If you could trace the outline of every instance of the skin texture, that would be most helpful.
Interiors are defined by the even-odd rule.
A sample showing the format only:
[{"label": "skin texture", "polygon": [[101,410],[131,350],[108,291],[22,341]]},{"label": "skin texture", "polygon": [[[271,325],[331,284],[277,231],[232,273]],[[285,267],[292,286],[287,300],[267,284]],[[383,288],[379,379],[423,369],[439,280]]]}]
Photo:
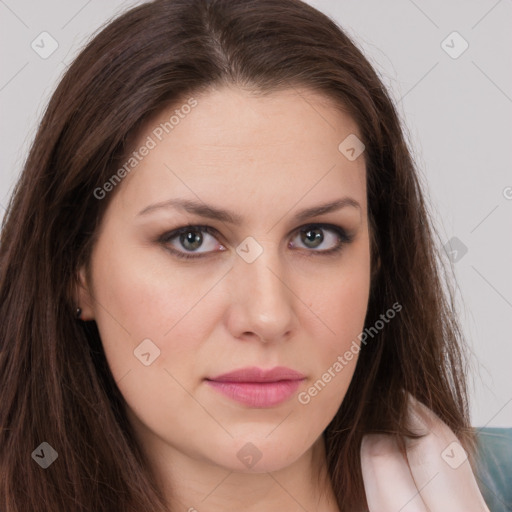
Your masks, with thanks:
[{"label": "skin texture", "polygon": [[[307,405],[299,402],[298,394],[307,390],[346,352],[363,329],[370,287],[370,258],[364,154],[351,162],[337,148],[349,134],[360,134],[355,122],[327,99],[310,91],[288,90],[261,97],[240,89],[220,88],[195,96],[198,104],[138,165],[119,185],[106,212],[92,256],[90,283],[83,268],[79,302],[84,320],[96,320],[111,371],[127,403],[129,417],[162,485],[178,507],[214,510],[335,510],[330,485],[317,484],[317,477],[326,473],[322,433],[340,406],[351,380],[357,359],[356,354]],[[265,408],[252,408],[229,399],[206,384],[204,379],[247,366],[266,368],[285,365],[306,375],[295,395],[281,405]],[[161,208],[139,215],[146,207],[176,198],[195,200],[238,213],[244,220],[235,224],[209,219],[179,209]],[[169,247],[182,252],[195,252],[178,240],[159,242],[161,235],[188,224],[212,226],[216,234],[203,233],[202,258],[183,261],[170,252]],[[299,230],[313,223],[328,223],[343,228],[353,239],[332,256],[319,252],[338,246],[338,235],[327,227],[320,230],[324,241],[307,244]],[[293,218],[298,211],[348,197],[359,204],[299,221]],[[133,355],[144,338],[152,340],[161,354],[147,367]],[[253,237],[264,252],[250,264],[235,251],[247,237]],[[133,147],[138,148],[160,123],[168,120],[175,106],[148,121]],[[245,447],[262,457],[250,468],[236,454]]]},{"label": "skin texture", "polygon": [[[221,87],[196,96],[197,106],[151,149],[118,187],[106,212],[92,255],[90,281],[84,268],[80,269],[81,286],[77,299],[83,310],[82,320],[96,320],[109,365],[127,405],[127,415],[172,508],[179,511],[339,511],[327,475],[322,434],[342,402],[354,372],[358,351],[350,358],[344,357],[364,327],[370,284],[370,247],[367,216],[364,153],[354,160],[347,159],[337,148],[347,136],[360,134],[354,121],[323,97],[310,91],[288,90],[261,97],[238,89]],[[406,440],[406,458],[401,454],[395,441],[388,435],[365,435],[361,448],[361,462],[366,495],[370,512],[423,511],[488,511],[454,432],[424,406],[409,396],[411,428],[425,434],[420,440]],[[206,379],[247,366],[265,368],[286,366],[305,374],[296,393],[279,405],[254,407],[231,400],[208,385]],[[168,207],[151,207],[179,198],[227,209],[243,217],[233,224]],[[139,148],[175,113],[175,105],[146,122],[132,147]],[[298,221],[297,211],[347,197],[357,204]],[[327,226],[320,226],[320,240],[301,237],[301,228],[318,228],[323,222],[342,228],[350,238],[333,256],[320,253],[339,245],[338,235]],[[192,234],[204,236],[197,246],[169,233],[186,225],[212,227],[212,234],[191,227]],[[196,259],[179,259],[172,251],[201,255]]]}]

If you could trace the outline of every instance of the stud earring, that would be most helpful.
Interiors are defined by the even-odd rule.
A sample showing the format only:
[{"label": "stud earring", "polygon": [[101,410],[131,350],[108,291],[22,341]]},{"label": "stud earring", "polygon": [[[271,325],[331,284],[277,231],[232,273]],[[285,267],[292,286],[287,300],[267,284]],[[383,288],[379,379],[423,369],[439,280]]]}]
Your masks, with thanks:
[{"label": "stud earring", "polygon": [[76,310],[75,315],[77,319],[80,319],[82,312],[81,308],[79,307],[77,307]]}]

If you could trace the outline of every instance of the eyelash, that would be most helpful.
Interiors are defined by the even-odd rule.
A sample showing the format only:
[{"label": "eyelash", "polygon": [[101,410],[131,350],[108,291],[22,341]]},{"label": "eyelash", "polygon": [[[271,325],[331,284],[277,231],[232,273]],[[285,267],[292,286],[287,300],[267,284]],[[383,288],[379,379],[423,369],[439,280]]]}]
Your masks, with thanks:
[{"label": "eyelash", "polygon": [[[166,249],[178,258],[190,260],[195,259],[199,259],[207,256],[212,253],[200,253],[196,254],[177,251],[169,247],[167,244],[182,233],[186,233],[190,231],[203,231],[213,236],[217,235],[217,230],[209,226],[203,225],[194,225],[190,224],[163,234],[158,238],[158,242],[165,246]],[[338,236],[339,240],[338,245],[332,249],[324,250],[305,250],[311,254],[308,257],[315,255],[328,256],[333,256],[340,252],[342,248],[353,240],[354,236],[349,234],[341,227],[330,224],[319,223],[317,224],[307,224],[297,229],[294,233],[294,235],[305,229],[318,228],[324,229],[332,231]]]}]

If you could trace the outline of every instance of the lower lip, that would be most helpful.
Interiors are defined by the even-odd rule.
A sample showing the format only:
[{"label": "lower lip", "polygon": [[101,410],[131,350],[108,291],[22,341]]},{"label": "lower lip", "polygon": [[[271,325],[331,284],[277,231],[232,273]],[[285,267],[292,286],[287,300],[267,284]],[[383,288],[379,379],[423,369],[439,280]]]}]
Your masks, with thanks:
[{"label": "lower lip", "polygon": [[228,382],[214,381],[206,380],[208,384],[221,393],[238,402],[253,408],[266,408],[278,405],[289,399],[295,392],[303,380],[287,380],[272,382]]}]

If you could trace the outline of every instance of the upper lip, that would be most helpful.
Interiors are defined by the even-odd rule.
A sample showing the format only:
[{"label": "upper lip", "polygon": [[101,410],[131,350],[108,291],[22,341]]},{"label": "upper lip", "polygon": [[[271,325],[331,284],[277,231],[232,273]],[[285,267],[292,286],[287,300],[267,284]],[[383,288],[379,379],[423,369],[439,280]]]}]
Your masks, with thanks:
[{"label": "upper lip", "polygon": [[293,381],[305,379],[305,375],[295,370],[281,366],[270,369],[264,369],[256,367],[248,367],[239,369],[220,375],[211,378],[207,378],[207,380],[220,382],[249,382],[254,383],[263,382]]}]

